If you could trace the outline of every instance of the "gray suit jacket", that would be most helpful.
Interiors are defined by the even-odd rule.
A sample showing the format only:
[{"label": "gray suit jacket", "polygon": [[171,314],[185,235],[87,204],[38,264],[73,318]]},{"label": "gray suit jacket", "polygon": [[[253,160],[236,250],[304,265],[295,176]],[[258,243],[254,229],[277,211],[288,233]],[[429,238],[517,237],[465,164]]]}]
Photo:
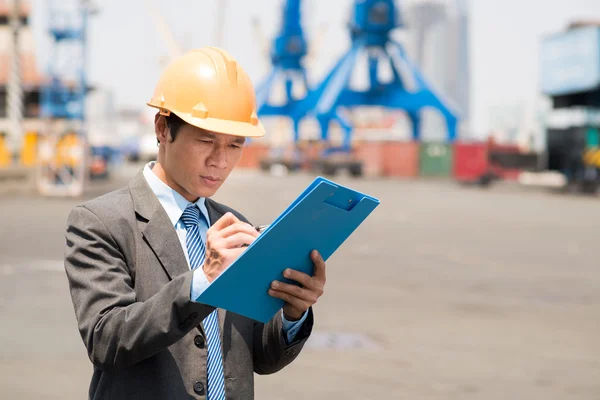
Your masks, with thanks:
[{"label": "gray suit jacket", "polygon": [[[127,187],[90,201],[73,209],[69,215],[66,236],[65,267],[79,329],[94,369],[89,392],[89,399],[174,399],[196,399],[205,397],[207,351],[201,322],[215,308],[189,300],[192,276],[177,235],[166,213],[140,172]],[[219,310],[226,391],[226,399],[254,399],[254,373],[269,374],[279,371],[295,359],[311,332],[313,323],[312,309],[293,343],[287,344],[283,334],[280,312],[266,325],[236,314]],[[245,221],[242,215],[207,198],[206,202],[211,225],[229,210]]]}]

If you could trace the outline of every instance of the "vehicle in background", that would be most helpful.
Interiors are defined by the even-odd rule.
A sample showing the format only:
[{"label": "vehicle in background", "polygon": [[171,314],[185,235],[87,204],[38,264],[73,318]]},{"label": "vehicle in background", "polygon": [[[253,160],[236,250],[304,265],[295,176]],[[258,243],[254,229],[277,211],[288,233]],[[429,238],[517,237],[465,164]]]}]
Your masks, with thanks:
[{"label": "vehicle in background", "polygon": [[[464,148],[462,156],[457,148],[457,157],[465,159],[460,166],[457,178],[464,182],[472,182],[487,185],[498,179],[502,179],[513,170],[519,182],[526,185],[558,187],[571,191],[586,193],[596,193],[600,187],[600,23],[576,22],[569,26],[566,31],[545,37],[541,42],[540,73],[541,92],[552,100],[552,109],[545,118],[545,145],[543,151],[536,153],[519,151],[516,147],[512,149],[481,145],[479,150]],[[472,151],[471,159],[465,154]]]}]

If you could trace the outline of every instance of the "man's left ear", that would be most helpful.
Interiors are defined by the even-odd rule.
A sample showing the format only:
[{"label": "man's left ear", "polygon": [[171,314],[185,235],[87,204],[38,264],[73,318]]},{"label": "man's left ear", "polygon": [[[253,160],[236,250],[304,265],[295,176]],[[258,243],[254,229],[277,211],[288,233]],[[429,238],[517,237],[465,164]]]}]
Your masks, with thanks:
[{"label": "man's left ear", "polygon": [[167,141],[169,128],[166,122],[166,118],[158,113],[155,116],[155,132],[157,139],[159,143],[166,143]]}]

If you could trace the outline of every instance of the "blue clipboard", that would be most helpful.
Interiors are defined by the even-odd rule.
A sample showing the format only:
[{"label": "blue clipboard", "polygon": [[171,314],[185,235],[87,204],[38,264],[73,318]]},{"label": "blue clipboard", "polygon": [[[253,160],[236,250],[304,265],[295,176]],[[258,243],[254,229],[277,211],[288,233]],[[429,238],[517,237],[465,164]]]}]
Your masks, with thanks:
[{"label": "blue clipboard", "polygon": [[272,281],[277,280],[290,283],[296,283],[283,277],[283,272],[287,267],[312,275],[314,267],[309,253],[316,248],[326,261],[380,203],[378,199],[340,185],[319,176],[225,271],[214,280],[211,284],[195,301],[220,308],[266,323],[282,308],[285,302],[269,295],[268,290]]}]

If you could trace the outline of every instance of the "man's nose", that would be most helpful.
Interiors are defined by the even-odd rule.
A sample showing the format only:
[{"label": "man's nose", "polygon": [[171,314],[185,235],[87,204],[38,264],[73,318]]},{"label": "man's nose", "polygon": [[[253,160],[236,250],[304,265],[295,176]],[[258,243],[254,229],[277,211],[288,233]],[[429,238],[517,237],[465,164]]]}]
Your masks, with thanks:
[{"label": "man's nose", "polygon": [[218,168],[222,169],[226,168],[228,164],[227,159],[227,152],[225,148],[221,146],[215,146],[209,157],[209,164]]}]

